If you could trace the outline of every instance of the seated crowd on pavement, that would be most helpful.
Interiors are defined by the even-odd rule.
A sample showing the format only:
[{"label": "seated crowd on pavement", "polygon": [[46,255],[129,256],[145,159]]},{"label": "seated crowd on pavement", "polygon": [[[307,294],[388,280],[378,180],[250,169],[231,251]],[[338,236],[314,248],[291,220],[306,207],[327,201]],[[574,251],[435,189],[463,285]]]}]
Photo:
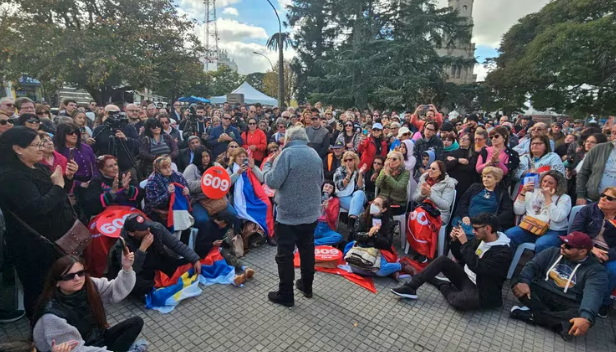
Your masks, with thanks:
[{"label": "seated crowd on pavement", "polygon": [[[33,339],[38,350],[49,351],[54,343],[76,341],[76,351],[85,346],[98,347],[87,351],[129,351],[144,324],[138,316],[109,328],[102,303],[117,302],[130,296],[143,301],[154,286],[156,270],[170,275],[179,267],[190,264],[199,275],[203,258],[214,248],[235,271],[237,285],[256,274],[239,260],[232,239],[241,235],[245,252],[264,244],[276,245],[275,231],[263,219],[289,216],[276,211],[287,192],[316,191],[316,185],[299,185],[294,189],[280,189],[284,177],[275,164],[301,165],[303,156],[294,142],[304,137],[321,159],[324,178],[320,182],[321,215],[314,231],[314,244],[338,247],[344,254],[361,252],[376,259],[349,266],[354,274],[390,277],[402,284],[391,292],[403,298],[418,299],[426,282],[436,287],[452,307],[461,311],[503,307],[502,289],[517,251],[532,248],[536,254],[511,281],[512,294],[521,302],[511,310],[510,317],[546,327],[568,339],[585,334],[598,316],[606,317],[613,303],[610,296],[616,287],[616,127],[613,117],[602,123],[555,119],[546,123],[522,115],[511,121],[506,117],[470,115],[451,119],[432,105],[421,105],[414,111],[334,111],[333,107],[267,108],[260,105],[215,107],[196,104],[190,112],[188,106],[176,101],[166,110],[151,103],[81,107],[73,100],[64,101],[58,115],[26,98],[0,100],[0,180],[0,207],[6,220],[5,251],[23,286],[25,313],[34,328]],[[111,206],[128,206],[144,212],[126,217],[117,242],[110,250],[104,278],[91,277],[81,257],[58,255],[49,243],[59,239],[79,220],[86,225]],[[444,255],[434,256],[411,251],[409,257],[420,266],[414,267],[396,251],[394,237],[399,235],[408,248],[406,228],[421,219],[410,216],[416,208],[429,209],[440,222],[434,233],[445,230]],[[213,167],[229,175],[228,193],[221,199],[210,199],[202,188],[202,177]],[[0,311],[0,322],[15,321],[25,314],[18,311]],[[169,213],[180,198],[188,207],[183,219]],[[277,256],[276,260],[289,260],[292,244]]]}]

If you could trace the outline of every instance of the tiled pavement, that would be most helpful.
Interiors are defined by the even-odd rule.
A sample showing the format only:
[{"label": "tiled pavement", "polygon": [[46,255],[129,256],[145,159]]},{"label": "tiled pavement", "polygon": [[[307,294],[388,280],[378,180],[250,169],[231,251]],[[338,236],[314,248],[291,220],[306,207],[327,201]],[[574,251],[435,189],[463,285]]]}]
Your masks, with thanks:
[{"label": "tiled pavement", "polygon": [[[142,304],[126,301],[107,308],[109,320],[112,324],[135,315],[142,316],[146,322],[142,336],[150,342],[150,351],[418,351],[491,351],[556,351],[561,352],[574,351],[615,352],[616,313],[607,319],[599,318],[586,337],[569,342],[547,330],[510,319],[508,313],[515,300],[509,289],[504,289],[505,307],[499,310],[463,313],[456,311],[449,307],[436,289],[428,284],[419,289],[419,301],[401,301],[388,291],[397,284],[391,278],[376,278],[375,282],[378,293],[374,294],[341,277],[322,273],[316,273],[313,299],[305,299],[297,290],[294,308],[285,308],[268,303],[267,292],[277,287],[277,271],[274,259],[275,248],[264,246],[251,252],[243,261],[257,271],[255,277],[242,288],[218,285],[205,287],[201,296],[183,302],[171,313],[164,315],[144,308]],[[17,323],[0,325],[0,341],[28,336],[27,321],[23,319]]]}]

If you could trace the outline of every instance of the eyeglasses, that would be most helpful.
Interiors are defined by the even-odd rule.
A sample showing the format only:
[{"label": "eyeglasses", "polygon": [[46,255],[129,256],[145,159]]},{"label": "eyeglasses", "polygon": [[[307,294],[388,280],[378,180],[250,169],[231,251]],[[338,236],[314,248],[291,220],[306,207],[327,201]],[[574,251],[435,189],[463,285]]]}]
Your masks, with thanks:
[{"label": "eyeglasses", "polygon": [[381,166],[384,164],[380,162],[374,162],[373,165],[376,166]]},{"label": "eyeglasses", "polygon": [[436,130],[433,128],[425,128],[425,131],[430,131],[434,132]]},{"label": "eyeglasses", "polygon": [[224,117],[221,119],[226,120],[231,120],[231,118],[229,117]]},{"label": "eyeglasses", "polygon": [[85,270],[80,270],[80,271],[73,273],[66,274],[59,277],[59,281],[69,281],[73,280],[77,275],[80,278],[85,276]]},{"label": "eyeglasses", "polygon": [[171,123],[167,121],[168,122],[161,122],[162,125],[168,125]]},{"label": "eyeglasses", "polygon": [[312,121],[317,120],[318,120],[318,117],[312,117],[311,120],[314,120]]},{"label": "eyeglasses", "polygon": [[352,162],[355,160],[353,159],[344,159],[344,162]]},{"label": "eyeglasses", "polygon": [[36,115],[40,116],[44,115],[46,115],[49,113],[45,111],[40,111],[36,113]]},{"label": "eyeglasses", "polygon": [[535,142],[530,144],[532,145],[530,146],[537,146],[544,145],[544,143],[540,142]]},{"label": "eyeglasses", "polygon": [[477,141],[481,141],[486,139],[479,137],[475,137],[474,140]]},{"label": "eyeglasses", "polygon": [[31,119],[26,120],[27,123],[35,124],[39,124],[40,122],[40,120],[31,118]]},{"label": "eyeglasses", "polygon": [[13,125],[13,121],[11,120],[6,120],[2,119],[4,120],[0,120],[0,125],[4,125],[9,124]]},{"label": "eyeglasses", "polygon": [[473,228],[476,232],[477,231],[481,229],[486,227],[488,225],[485,225],[481,226],[473,226]]},{"label": "eyeglasses", "polygon": [[257,123],[251,122],[252,123],[248,123],[248,125],[257,125]]},{"label": "eyeglasses", "polygon": [[44,146],[44,142],[39,142],[41,143],[30,144],[29,147],[34,147],[40,149]]},{"label": "eyeglasses", "polygon": [[470,138],[461,138],[460,141],[470,141]]},{"label": "eyeglasses", "polygon": [[614,197],[610,196],[605,193],[601,193],[600,196],[601,198],[605,198],[609,201],[613,201],[616,200],[616,197]]},{"label": "eyeglasses", "polygon": [[497,139],[501,136],[497,134],[497,135],[490,136],[490,139]]}]

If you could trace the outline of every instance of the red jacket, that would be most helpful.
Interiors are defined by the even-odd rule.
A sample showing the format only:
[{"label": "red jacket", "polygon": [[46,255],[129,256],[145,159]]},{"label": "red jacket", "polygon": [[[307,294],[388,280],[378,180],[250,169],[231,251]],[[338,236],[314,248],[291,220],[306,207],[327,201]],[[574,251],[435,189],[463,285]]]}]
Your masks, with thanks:
[{"label": "red jacket", "polygon": [[[424,120],[420,120],[417,115],[413,114],[412,116],[411,114],[411,124],[412,124],[421,132],[426,121]],[[434,122],[435,121],[439,127],[443,124],[443,115],[440,113],[436,113]]]},{"label": "red jacket", "polygon": [[247,132],[243,132],[241,136],[243,143],[243,148],[248,150],[248,147],[253,145],[256,146],[256,150],[252,151],[252,157],[258,161],[262,161],[265,155],[265,152],[267,148],[267,139],[265,134],[261,129],[256,129],[253,133]]},{"label": "red jacket", "polygon": [[[372,136],[364,140],[358,147],[358,151],[361,155],[360,162],[358,168],[361,169],[363,165],[367,165],[368,170],[372,165],[372,163],[376,155],[377,149],[375,140]],[[381,151],[380,155],[385,158],[387,154],[387,145],[386,141],[384,137],[382,137],[381,144]]]},{"label": "red jacket", "polygon": [[326,210],[326,218],[328,226],[334,231],[336,231],[337,226],[337,222],[339,214],[340,203],[338,198],[334,197],[328,201],[328,206]]}]

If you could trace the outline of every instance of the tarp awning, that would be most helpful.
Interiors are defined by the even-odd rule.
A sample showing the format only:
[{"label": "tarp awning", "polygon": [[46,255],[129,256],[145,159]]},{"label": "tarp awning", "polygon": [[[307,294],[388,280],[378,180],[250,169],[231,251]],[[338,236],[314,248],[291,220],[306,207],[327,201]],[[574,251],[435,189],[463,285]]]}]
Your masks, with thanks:
[{"label": "tarp awning", "polygon": [[[263,93],[259,91],[246,82],[243,82],[241,86],[234,90],[231,94],[244,94],[244,102],[247,104],[252,104],[261,103],[262,105],[277,106],[278,102],[277,99],[270,97]],[[211,97],[210,101],[215,104],[219,104],[223,103],[227,101],[227,95]]]}]

